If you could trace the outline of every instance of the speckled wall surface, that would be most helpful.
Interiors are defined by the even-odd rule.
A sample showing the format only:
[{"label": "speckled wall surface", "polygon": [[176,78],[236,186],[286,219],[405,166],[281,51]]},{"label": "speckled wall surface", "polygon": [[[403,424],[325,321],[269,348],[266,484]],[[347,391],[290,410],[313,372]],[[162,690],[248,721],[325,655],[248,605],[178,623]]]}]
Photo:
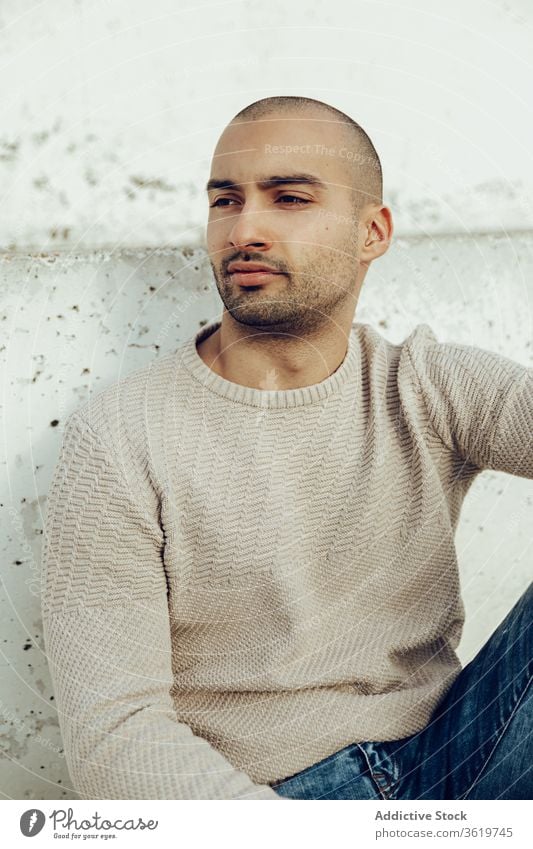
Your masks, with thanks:
[{"label": "speckled wall surface", "polygon": [[[3,591],[1,599],[0,793],[11,798],[75,798],[66,770],[43,643],[39,599],[40,556],[47,489],[57,459],[65,417],[91,394],[175,348],[202,324],[221,313],[221,303],[203,250],[60,253],[36,256],[5,255],[0,257],[2,349],[2,467],[0,501]],[[528,365],[533,365],[533,234],[514,234],[510,237],[450,237],[395,240],[387,254],[369,269],[355,319],[372,324],[394,343],[403,339],[417,322],[428,322],[441,341],[458,341],[492,349]],[[531,481],[487,471],[476,480],[467,497],[456,538],[467,620],[459,651],[462,662],[469,661],[531,580],[533,493]]]}]

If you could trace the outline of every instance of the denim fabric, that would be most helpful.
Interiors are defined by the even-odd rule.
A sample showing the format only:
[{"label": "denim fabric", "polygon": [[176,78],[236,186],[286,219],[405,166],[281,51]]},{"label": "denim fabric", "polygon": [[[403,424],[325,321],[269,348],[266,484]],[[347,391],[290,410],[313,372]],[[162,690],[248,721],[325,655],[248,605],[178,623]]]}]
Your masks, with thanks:
[{"label": "denim fabric", "polygon": [[531,799],[533,788],[533,692],[531,686],[533,659],[532,640],[533,582],[473,660],[464,667],[422,731],[396,741],[353,743],[305,770],[272,785],[279,795],[299,799]]}]

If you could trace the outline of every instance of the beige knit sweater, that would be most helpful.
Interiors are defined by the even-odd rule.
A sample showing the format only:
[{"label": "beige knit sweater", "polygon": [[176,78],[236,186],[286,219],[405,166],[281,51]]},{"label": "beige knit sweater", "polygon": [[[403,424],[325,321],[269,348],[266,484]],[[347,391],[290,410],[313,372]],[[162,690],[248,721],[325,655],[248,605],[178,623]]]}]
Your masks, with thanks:
[{"label": "beige knit sweater", "polygon": [[[368,324],[355,323],[345,359],[337,371],[316,385],[286,390],[259,390],[227,381],[209,369],[197,353],[194,336],[178,348],[99,393],[68,417],[48,500],[43,553],[43,606],[45,639],[68,766],[74,786],[82,798],[165,799],[281,799],[268,784],[299,771],[353,742],[400,739],[423,728],[461,669],[456,653],[464,619],[454,541],[461,503],[476,474],[487,468],[533,478],[533,370],[485,349],[438,341],[428,325],[420,323],[402,344],[392,344]],[[195,335],[199,339],[218,327],[217,319]]]}]

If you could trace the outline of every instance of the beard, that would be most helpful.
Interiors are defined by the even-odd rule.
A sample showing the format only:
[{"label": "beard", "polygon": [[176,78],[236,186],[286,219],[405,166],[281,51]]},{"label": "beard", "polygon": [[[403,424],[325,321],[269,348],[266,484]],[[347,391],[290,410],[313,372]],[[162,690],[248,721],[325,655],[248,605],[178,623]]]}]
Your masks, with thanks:
[{"label": "beard", "polygon": [[328,325],[348,299],[353,299],[355,304],[357,269],[356,253],[352,244],[350,250],[334,252],[323,251],[295,272],[279,261],[274,264],[269,257],[268,263],[284,276],[276,277],[269,283],[253,289],[242,289],[232,281],[226,269],[230,262],[240,260],[245,256],[249,261],[262,262],[265,258],[260,254],[245,253],[227,258],[219,268],[210,260],[219,294],[227,311],[231,314],[234,320],[242,325],[260,328],[267,332],[288,334],[301,336],[313,333]]}]

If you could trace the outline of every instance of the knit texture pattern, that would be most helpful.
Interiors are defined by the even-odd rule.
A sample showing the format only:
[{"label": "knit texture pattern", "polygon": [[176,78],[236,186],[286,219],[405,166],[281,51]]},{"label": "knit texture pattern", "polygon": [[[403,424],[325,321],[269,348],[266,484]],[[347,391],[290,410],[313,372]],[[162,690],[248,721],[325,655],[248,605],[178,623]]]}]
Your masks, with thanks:
[{"label": "knit texture pattern", "polygon": [[462,668],[456,653],[464,621],[454,537],[463,498],[483,468],[533,478],[533,370],[488,350],[439,340],[428,325],[420,323],[402,343],[394,345],[368,324],[353,324],[345,358],[334,374],[311,386],[285,390],[248,388],[219,377],[200,358],[195,345],[220,325],[218,318],[168,354],[109,386],[72,413],[66,420],[60,454],[49,491],[44,531],[42,604],[45,642],[69,771],[76,791],[87,799],[281,799],[269,785],[304,769],[353,742],[396,740],[422,730]]}]

